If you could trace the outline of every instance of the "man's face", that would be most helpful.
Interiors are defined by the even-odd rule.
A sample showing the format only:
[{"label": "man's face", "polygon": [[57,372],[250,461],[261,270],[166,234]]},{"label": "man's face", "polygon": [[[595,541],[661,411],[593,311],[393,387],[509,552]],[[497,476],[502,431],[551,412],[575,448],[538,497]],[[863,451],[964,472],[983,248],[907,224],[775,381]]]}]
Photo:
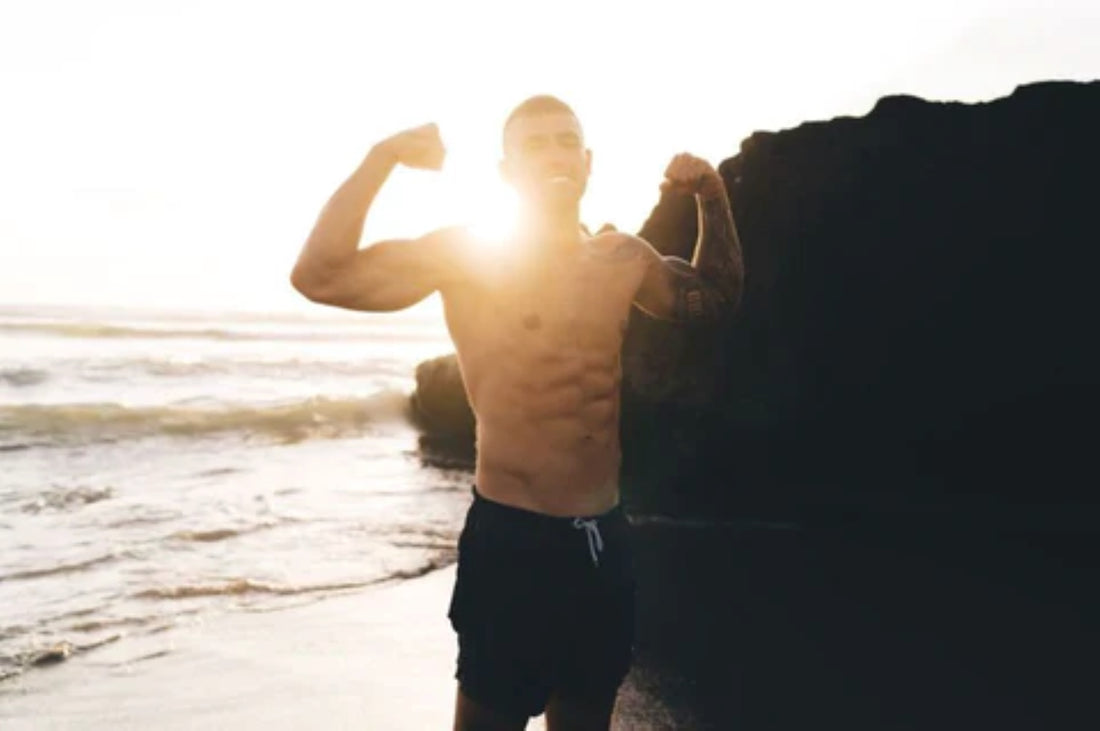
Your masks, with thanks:
[{"label": "man's face", "polygon": [[501,174],[525,201],[535,205],[553,208],[576,204],[584,194],[591,165],[591,153],[585,148],[581,129],[576,117],[567,113],[547,113],[517,117],[510,122],[504,132],[504,158],[500,163]]}]

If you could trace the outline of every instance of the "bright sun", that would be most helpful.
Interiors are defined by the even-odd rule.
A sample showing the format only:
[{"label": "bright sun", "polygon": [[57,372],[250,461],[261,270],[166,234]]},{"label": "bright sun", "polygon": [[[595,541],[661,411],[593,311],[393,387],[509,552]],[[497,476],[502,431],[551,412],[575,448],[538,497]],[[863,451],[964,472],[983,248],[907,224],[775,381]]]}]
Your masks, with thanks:
[{"label": "bright sun", "polygon": [[497,250],[507,246],[513,234],[517,219],[517,202],[514,193],[500,182],[492,182],[481,186],[469,186],[463,197],[465,198],[463,209],[465,213],[461,220],[467,221],[477,241],[487,249]]}]

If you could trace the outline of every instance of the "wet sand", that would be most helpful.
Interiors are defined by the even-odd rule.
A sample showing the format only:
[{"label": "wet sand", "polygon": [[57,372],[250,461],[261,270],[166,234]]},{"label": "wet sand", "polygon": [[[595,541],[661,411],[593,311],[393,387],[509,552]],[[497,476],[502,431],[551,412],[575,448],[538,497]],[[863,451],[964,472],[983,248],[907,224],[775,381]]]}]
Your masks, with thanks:
[{"label": "wet sand", "polygon": [[452,637],[439,609],[453,572],[446,570],[414,580],[292,608],[262,613],[236,612],[212,617],[201,624],[178,627],[152,637],[127,639],[74,658],[59,666],[30,671],[0,689],[0,729],[280,729],[335,728],[419,729],[447,727],[453,700],[450,682]]}]

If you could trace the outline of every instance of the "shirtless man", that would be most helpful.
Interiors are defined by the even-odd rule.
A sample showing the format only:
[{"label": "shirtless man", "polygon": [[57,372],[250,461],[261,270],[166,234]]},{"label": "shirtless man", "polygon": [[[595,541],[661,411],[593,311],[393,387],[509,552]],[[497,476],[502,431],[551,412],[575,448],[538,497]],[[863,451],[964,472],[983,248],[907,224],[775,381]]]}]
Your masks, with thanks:
[{"label": "shirtless man", "polygon": [[697,196],[701,238],[693,264],[661,256],[645,241],[619,231],[587,236],[580,225],[579,206],[592,165],[579,122],[570,107],[554,97],[537,96],[520,103],[504,124],[501,175],[519,193],[520,220],[507,252],[488,255],[463,228],[445,228],[412,240],[386,240],[358,249],[368,207],[395,165],[439,170],[445,153],[435,124],[403,131],[377,144],[324,207],[292,273],[293,286],[312,301],[350,309],[380,312],[406,308],[439,290],[471,405],[477,416],[477,458],[474,496],[459,542],[459,565],[449,615],[459,641],[455,729],[523,729],[530,717],[546,712],[548,729],[608,729],[617,691],[632,661],[634,590],[626,519],[619,504],[620,351],[630,308],[636,305],[654,317],[683,322],[712,320],[732,314],[740,301],[743,279],[741,250],[723,182],[708,162],[683,153],[670,162],[663,185]]}]

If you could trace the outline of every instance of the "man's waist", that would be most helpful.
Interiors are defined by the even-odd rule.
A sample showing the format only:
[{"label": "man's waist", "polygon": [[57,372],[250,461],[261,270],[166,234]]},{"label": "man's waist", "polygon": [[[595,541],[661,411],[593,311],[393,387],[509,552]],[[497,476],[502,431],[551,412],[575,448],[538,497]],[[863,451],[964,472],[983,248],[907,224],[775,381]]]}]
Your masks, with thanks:
[{"label": "man's waist", "polygon": [[542,514],[559,517],[592,517],[611,510],[620,501],[618,484],[620,459],[618,451],[581,453],[543,452],[518,452],[502,449],[499,444],[483,443],[479,438],[476,477],[477,489],[483,496],[499,503]]},{"label": "man's waist", "polygon": [[526,571],[545,572],[548,576],[564,566],[576,566],[579,558],[602,570],[626,566],[624,559],[629,554],[630,524],[620,504],[598,514],[567,517],[542,513],[498,502],[483,495],[475,485],[473,489],[474,500],[469,510],[460,545],[460,554],[466,552],[467,560],[486,561],[499,566],[524,566]]},{"label": "man's waist", "polygon": [[554,510],[548,510],[544,501],[526,500],[511,494],[500,495],[491,491],[487,491],[480,485],[473,485],[472,490],[474,498],[473,509],[507,518],[511,522],[525,524],[532,528],[545,528],[549,530],[572,527],[575,520],[596,521],[615,521],[624,518],[622,506],[618,501],[617,490],[611,505],[602,505],[596,510],[586,509],[570,510],[568,506],[561,504],[553,506]]},{"label": "man's waist", "polygon": [[596,427],[587,425],[578,419],[541,419],[533,418],[517,419],[513,413],[506,416],[478,410],[477,441],[479,454],[494,460],[528,465],[544,461],[581,464],[621,459],[621,448],[617,421]]}]

